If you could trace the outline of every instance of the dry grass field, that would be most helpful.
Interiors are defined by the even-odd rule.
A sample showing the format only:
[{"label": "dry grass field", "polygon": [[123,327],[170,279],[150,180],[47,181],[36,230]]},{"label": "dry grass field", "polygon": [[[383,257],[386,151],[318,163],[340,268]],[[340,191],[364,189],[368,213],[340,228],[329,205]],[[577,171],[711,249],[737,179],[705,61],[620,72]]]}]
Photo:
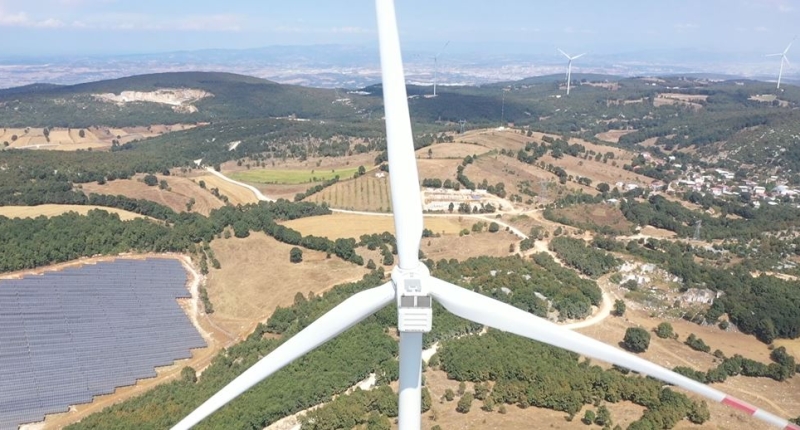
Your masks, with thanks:
[{"label": "dry grass field", "polygon": [[[695,351],[682,343],[691,332],[701,338],[714,350],[721,349],[728,357],[737,354],[763,362],[769,362],[769,351],[766,345],[752,337],[735,332],[725,332],[714,326],[701,326],[681,320],[669,320],[678,336],[678,340],[661,339],[656,336],[651,337],[650,348],[639,356],[669,368],[680,366],[689,366],[699,370],[706,370],[717,365],[716,359],[710,354]],[[796,377],[781,383],[768,378],[749,378],[740,376],[732,378],[721,384],[713,384],[716,388],[785,417],[797,417],[800,413],[800,378]],[[621,341],[627,328],[639,326],[652,330],[662,321],[650,318],[643,311],[635,310],[629,305],[628,310],[623,318],[610,317],[599,324],[578,330],[583,333],[607,343],[615,345]],[[701,428],[717,429],[744,430],[765,428],[763,424],[719,404],[710,403],[709,408],[712,415],[711,421]],[[698,428],[684,423],[675,428]]]},{"label": "dry grass field", "polygon": [[388,174],[382,177],[376,177],[374,172],[370,172],[358,178],[339,182],[303,200],[319,203],[327,202],[330,207],[353,210],[387,212],[391,210],[391,201]]},{"label": "dry grass field", "polygon": [[[489,233],[485,231],[481,233],[470,232],[470,234],[465,236],[449,235],[433,238],[423,238],[421,247],[427,258],[435,260],[456,258],[461,261],[471,257],[486,256],[493,256],[502,257],[512,255],[509,251],[510,244],[516,244],[520,241],[518,237],[502,230],[495,233]],[[469,231],[472,225],[481,220],[464,218],[461,224]]]},{"label": "dry grass field", "polygon": [[217,188],[221,195],[225,195],[229,198],[229,202],[234,205],[242,204],[257,203],[258,201],[257,197],[248,189],[239,185],[234,184],[209,173],[192,177],[198,184],[201,180],[205,182],[207,191],[213,188]]},{"label": "dry grass field", "polygon": [[4,216],[10,218],[34,218],[40,216],[50,217],[61,215],[68,212],[74,212],[85,216],[90,210],[99,209],[119,215],[121,220],[129,220],[137,218],[144,218],[143,216],[135,213],[115,208],[86,205],[69,205],[45,204],[37,206],[0,206],[0,216]]},{"label": "dry grass field", "polygon": [[87,194],[92,193],[116,195],[123,195],[130,198],[149,200],[169,207],[177,212],[186,211],[187,204],[192,198],[196,201],[191,210],[207,216],[211,210],[223,206],[223,202],[208,191],[203,189],[196,183],[200,180],[193,180],[185,177],[156,175],[159,180],[166,180],[169,186],[168,190],[163,190],[156,186],[148,186],[142,182],[143,175],[136,175],[133,179],[112,181],[101,185],[94,183],[81,184],[80,188]]},{"label": "dry grass field", "polygon": [[[191,124],[177,124],[175,125],[155,125],[147,127],[133,127],[118,129],[113,129],[102,127],[92,127],[84,129],[60,128],[49,128],[49,140],[45,137],[43,128],[5,128],[0,131],[0,143],[8,142],[10,148],[23,149],[41,149],[71,151],[82,149],[106,149],[111,147],[113,139],[123,144],[135,140],[143,139],[174,131],[190,129],[197,125]],[[82,129],[84,136],[79,136]]]},{"label": "dry grass field", "polygon": [[289,262],[289,253],[292,246],[277,241],[260,232],[254,232],[246,239],[216,239],[210,245],[221,265],[221,269],[212,269],[207,277],[207,290],[215,312],[210,316],[214,322],[232,334],[245,335],[251,332],[257,323],[266,320],[278,306],[292,305],[295,295],[299,292],[305,295],[312,291],[319,294],[339,283],[359,280],[368,270],[334,257],[327,259],[325,253],[303,249],[303,263],[295,264]]},{"label": "dry grass field", "polygon": [[491,149],[508,149],[516,151],[524,147],[527,142],[537,140],[535,136],[529,137],[513,129],[495,130],[497,129],[484,129],[467,132],[456,137],[457,142],[471,143]]},{"label": "dry grass field", "polygon": [[490,151],[490,149],[480,145],[461,142],[435,144],[431,146],[417,150],[416,155],[418,159],[427,159],[429,155],[429,149],[431,152],[431,158],[436,159],[457,159],[461,160],[467,156],[480,155]]},{"label": "dry grass field", "polygon": [[[395,234],[394,218],[390,216],[375,216],[344,213],[333,213],[335,214],[313,217],[309,217],[283,222],[283,225],[299,231],[304,235],[327,237],[332,240],[340,238],[353,238],[358,239],[362,235],[367,234],[388,232]],[[457,235],[463,228],[467,228],[463,222],[459,222],[457,218],[443,217],[424,217],[424,227],[429,229],[435,233],[446,235]]]},{"label": "dry grass field", "polygon": [[441,179],[443,181],[447,179],[456,180],[457,167],[459,166],[463,159],[464,158],[454,159],[439,159],[435,158],[431,159],[421,158],[417,160],[418,170],[420,181],[427,178]]},{"label": "dry grass field", "polygon": [[[340,157],[310,157],[305,160],[293,159],[270,159],[265,162],[263,166],[258,165],[253,161],[245,159],[239,167],[237,161],[229,161],[222,164],[221,171],[227,175],[230,172],[236,172],[260,169],[291,170],[309,170],[329,171],[332,169],[339,169],[356,168],[363,165],[367,169],[374,166],[374,162],[377,152],[369,152],[367,153],[357,154]],[[249,163],[250,168],[246,167]]]},{"label": "dry grass field", "polygon": [[569,141],[570,144],[579,144],[584,146],[589,151],[596,151],[594,152],[604,154],[611,151],[614,155],[614,160],[620,165],[633,159],[637,155],[630,151],[623,149],[604,145],[600,145],[577,138],[571,138]]},{"label": "dry grass field", "polygon": [[592,204],[590,205],[575,205],[565,208],[555,210],[556,215],[561,216],[580,224],[586,224],[609,228],[619,234],[630,234],[633,224],[628,221],[617,207],[605,204]]}]

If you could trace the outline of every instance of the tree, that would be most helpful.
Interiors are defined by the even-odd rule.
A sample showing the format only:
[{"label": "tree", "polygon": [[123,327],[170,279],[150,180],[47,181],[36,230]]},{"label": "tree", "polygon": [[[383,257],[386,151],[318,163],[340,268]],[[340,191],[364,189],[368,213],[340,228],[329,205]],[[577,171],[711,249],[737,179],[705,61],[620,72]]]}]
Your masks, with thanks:
[{"label": "tree", "polygon": [[626,310],[626,305],[624,301],[623,300],[617,299],[614,304],[613,312],[612,312],[615,316],[622,317],[624,314]]},{"label": "tree", "polygon": [[454,203],[452,202],[450,202],[448,206],[448,210],[451,214],[454,210]]},{"label": "tree", "polygon": [[659,338],[664,339],[671,338],[674,334],[673,328],[670,323],[666,322],[662,322],[657,326],[656,330],[656,334]]},{"label": "tree", "polygon": [[455,398],[455,394],[453,390],[449,388],[448,387],[445,391],[443,398],[447,401],[451,401]]},{"label": "tree", "polygon": [[594,423],[599,426],[610,426],[612,423],[611,416],[610,412],[606,406],[602,405],[597,409],[597,413],[595,418]]},{"label": "tree", "polygon": [[491,222],[489,225],[488,230],[488,232],[493,233],[495,233],[499,231],[499,224],[495,222]]},{"label": "tree", "polygon": [[650,341],[650,335],[648,331],[642,328],[635,327],[627,329],[623,341],[622,346],[629,351],[639,353],[646,351],[648,349]]},{"label": "tree", "polygon": [[602,182],[597,185],[596,189],[600,192],[604,194],[610,191],[610,185],[606,183]]},{"label": "tree", "polygon": [[456,411],[460,413],[467,413],[471,410],[471,405],[474,399],[472,392],[466,392],[457,403]]},{"label": "tree", "polygon": [[371,259],[369,259],[367,263],[366,268],[369,270],[375,270],[376,268],[376,266],[375,262]]},{"label": "tree", "polygon": [[181,380],[185,382],[187,382],[193,384],[197,382],[197,378],[195,370],[191,367],[189,366],[185,366],[181,371]]},{"label": "tree", "polygon": [[458,386],[457,394],[460,396],[462,396],[465,394],[466,390],[466,385],[464,381],[461,381]]},{"label": "tree", "polygon": [[146,185],[150,186],[154,186],[158,185],[158,180],[156,176],[151,174],[147,174],[149,175],[145,175],[143,180]]},{"label": "tree", "polygon": [[84,138],[85,136],[85,131],[86,130],[82,129],[78,131],[80,132],[78,133],[80,138]]},{"label": "tree", "polygon": [[169,188],[169,186],[166,180],[161,180],[159,183],[159,187],[161,190],[165,190]]},{"label": "tree", "polygon": [[593,410],[589,409],[587,409],[582,420],[581,420],[584,424],[589,425],[593,424],[596,417],[596,416]]},{"label": "tree", "polygon": [[303,258],[303,254],[302,250],[298,247],[292,247],[290,251],[290,262],[293,263],[298,263],[302,262]]}]

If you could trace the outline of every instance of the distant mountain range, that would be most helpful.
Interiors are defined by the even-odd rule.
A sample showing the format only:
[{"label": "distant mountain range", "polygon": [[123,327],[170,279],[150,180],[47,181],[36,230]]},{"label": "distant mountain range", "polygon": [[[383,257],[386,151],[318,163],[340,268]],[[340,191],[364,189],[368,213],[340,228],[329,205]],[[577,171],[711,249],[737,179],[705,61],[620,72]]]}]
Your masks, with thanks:
[{"label": "distant mountain range", "polygon": [[[323,88],[359,88],[376,83],[381,79],[376,47],[348,45],[315,45],[311,46],[278,46],[241,50],[218,49],[133,55],[95,56],[0,57],[0,87],[7,88],[36,83],[73,84],[149,73],[183,71],[210,71],[238,73],[272,80],[276,82]],[[690,50],[652,50],[613,54],[590,53],[575,63],[575,71],[625,76],[706,73],[773,81],[778,67],[758,53],[730,54]],[[555,50],[550,54],[478,54],[453,48],[441,58],[437,72],[439,83],[445,85],[473,85],[522,79],[527,77],[560,73],[564,67],[562,59]],[[404,52],[407,78],[410,83],[429,85],[434,81],[433,52],[419,50]],[[785,81],[800,83],[800,73],[791,71],[791,66],[784,74]]]}]

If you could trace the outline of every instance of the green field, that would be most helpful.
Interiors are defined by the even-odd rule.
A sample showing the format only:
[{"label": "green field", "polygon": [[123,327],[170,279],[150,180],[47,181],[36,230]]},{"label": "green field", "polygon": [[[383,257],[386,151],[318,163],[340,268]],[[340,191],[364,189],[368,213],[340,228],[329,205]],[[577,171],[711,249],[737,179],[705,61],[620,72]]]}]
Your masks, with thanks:
[{"label": "green field", "polygon": [[338,175],[342,180],[352,178],[358,169],[358,166],[353,168],[339,169],[299,170],[285,170],[263,169],[234,172],[227,174],[230,178],[240,181],[252,183],[273,184],[297,184],[313,182],[318,182],[331,179]]}]

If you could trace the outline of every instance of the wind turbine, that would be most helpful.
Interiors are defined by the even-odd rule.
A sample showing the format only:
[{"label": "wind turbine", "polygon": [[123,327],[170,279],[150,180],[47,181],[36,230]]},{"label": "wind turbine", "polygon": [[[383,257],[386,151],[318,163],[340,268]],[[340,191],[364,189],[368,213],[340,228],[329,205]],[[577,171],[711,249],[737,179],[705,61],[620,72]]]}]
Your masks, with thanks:
[{"label": "wind turbine", "polygon": [[438,65],[437,63],[439,58],[449,44],[449,40],[448,40],[441,49],[434,57],[434,72],[433,93],[433,97],[436,97],[436,90],[438,75]]},{"label": "wind turbine", "polygon": [[779,74],[777,84],[777,89],[780,89],[780,86],[783,68],[784,68],[784,63],[791,65],[786,55],[790,48],[796,37],[795,37],[784,50],[783,52],[774,54],[768,54],[767,57],[779,56],[781,57],[781,61]]},{"label": "wind turbine", "polygon": [[572,61],[586,54],[587,53],[583,53],[575,56],[571,56],[569,55],[559,48],[557,48],[559,52],[565,56],[568,60],[567,75],[567,93],[565,94],[569,95],[570,90],[571,78],[571,67]]},{"label": "wind turbine", "polygon": [[422,336],[432,328],[432,300],[437,301],[451,313],[478,323],[562,348],[636,371],[659,379],[715,401],[731,406],[782,429],[800,430],[798,426],[712,388],[616,348],[560,326],[512,306],[430,276],[428,269],[418,258],[423,226],[422,209],[403,70],[393,0],[376,0],[380,47],[391,192],[397,241],[399,264],[392,270],[390,282],[356,294],[344,301],[260,360],[174,426],[173,430],[187,430],[268,376],[391,303],[398,308],[399,354],[399,429],[415,430],[421,427],[421,370]]}]

